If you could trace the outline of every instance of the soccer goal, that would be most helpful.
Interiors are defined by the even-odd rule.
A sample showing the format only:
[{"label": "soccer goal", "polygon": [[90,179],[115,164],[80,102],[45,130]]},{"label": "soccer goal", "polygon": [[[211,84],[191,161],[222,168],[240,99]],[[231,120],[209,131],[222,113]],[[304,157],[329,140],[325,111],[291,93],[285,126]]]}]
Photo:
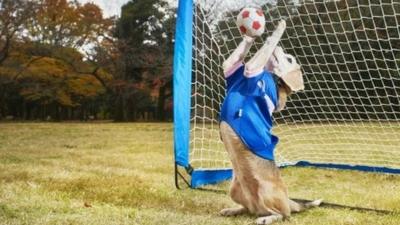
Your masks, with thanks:
[{"label": "soccer goal", "polygon": [[276,163],[281,166],[310,166],[391,173],[400,173],[400,7],[400,2],[395,0],[263,0],[255,1],[233,0],[180,0],[178,10],[174,62],[174,147],[176,170],[176,177],[185,177],[182,171],[188,174],[188,184],[193,187],[219,182],[231,178],[230,162],[219,136],[219,111],[225,95],[225,81],[223,77],[221,64],[242,40],[234,22],[237,14],[249,1],[254,5],[261,6],[266,16],[266,35],[270,34],[279,20],[286,19],[287,28],[280,44],[286,52],[295,56],[302,68],[305,81],[305,90],[291,96],[285,110],[274,114],[274,132],[280,139],[276,152]]}]

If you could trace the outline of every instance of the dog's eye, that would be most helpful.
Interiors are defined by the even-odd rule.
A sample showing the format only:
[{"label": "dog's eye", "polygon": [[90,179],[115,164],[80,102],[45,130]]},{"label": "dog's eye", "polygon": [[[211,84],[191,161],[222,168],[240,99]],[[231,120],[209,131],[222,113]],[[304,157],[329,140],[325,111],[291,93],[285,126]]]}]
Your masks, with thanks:
[{"label": "dog's eye", "polygon": [[287,57],[287,61],[289,61],[289,63],[292,63],[292,58]]}]

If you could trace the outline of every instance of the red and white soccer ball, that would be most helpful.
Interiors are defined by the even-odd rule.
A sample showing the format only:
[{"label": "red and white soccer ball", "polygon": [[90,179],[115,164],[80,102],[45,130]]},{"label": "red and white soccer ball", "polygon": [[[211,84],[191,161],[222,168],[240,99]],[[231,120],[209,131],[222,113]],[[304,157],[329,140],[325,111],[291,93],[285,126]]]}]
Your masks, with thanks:
[{"label": "red and white soccer ball", "polygon": [[240,31],[243,35],[246,35],[252,37],[256,37],[260,36],[264,33],[265,29],[265,17],[263,12],[261,9],[253,8],[243,8],[237,17],[237,21],[236,23]]}]

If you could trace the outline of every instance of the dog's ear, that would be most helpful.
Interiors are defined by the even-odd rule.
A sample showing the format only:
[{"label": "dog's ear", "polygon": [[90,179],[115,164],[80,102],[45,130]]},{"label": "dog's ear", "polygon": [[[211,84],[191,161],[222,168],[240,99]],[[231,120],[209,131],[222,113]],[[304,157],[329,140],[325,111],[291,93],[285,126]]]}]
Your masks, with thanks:
[{"label": "dog's ear", "polygon": [[287,97],[291,94],[291,90],[290,89],[287,85],[282,82],[279,86],[278,89],[278,94],[279,98],[278,101],[278,105],[276,109],[277,113],[278,112],[284,109],[285,106],[287,101]]},{"label": "dog's ear", "polygon": [[296,92],[297,91],[304,90],[305,86],[304,87],[304,82],[302,72],[300,68],[300,66],[298,66],[295,70],[291,71],[283,76],[282,79],[292,91]]}]

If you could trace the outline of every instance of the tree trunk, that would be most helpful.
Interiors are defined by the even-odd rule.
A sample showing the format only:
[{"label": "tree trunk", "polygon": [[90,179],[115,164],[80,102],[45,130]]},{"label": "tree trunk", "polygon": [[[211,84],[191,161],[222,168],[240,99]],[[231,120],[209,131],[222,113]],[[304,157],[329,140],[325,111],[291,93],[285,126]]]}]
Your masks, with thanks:
[{"label": "tree trunk", "polygon": [[164,111],[165,105],[166,95],[166,85],[159,87],[159,93],[157,107],[157,116],[159,121],[164,121],[165,117]]},{"label": "tree trunk", "polygon": [[169,80],[166,84],[160,87],[159,91],[159,95],[157,105],[157,110],[156,115],[157,113],[157,118],[159,121],[163,121],[167,119],[166,117],[165,106],[165,102],[170,95],[169,93],[167,96],[167,90],[170,89],[170,90],[172,89],[171,84],[172,86],[172,80]]},{"label": "tree trunk", "polygon": [[122,96],[118,96],[114,104],[114,120],[118,122],[120,122],[125,121],[126,117],[125,116],[126,113],[124,109],[124,102]]}]

